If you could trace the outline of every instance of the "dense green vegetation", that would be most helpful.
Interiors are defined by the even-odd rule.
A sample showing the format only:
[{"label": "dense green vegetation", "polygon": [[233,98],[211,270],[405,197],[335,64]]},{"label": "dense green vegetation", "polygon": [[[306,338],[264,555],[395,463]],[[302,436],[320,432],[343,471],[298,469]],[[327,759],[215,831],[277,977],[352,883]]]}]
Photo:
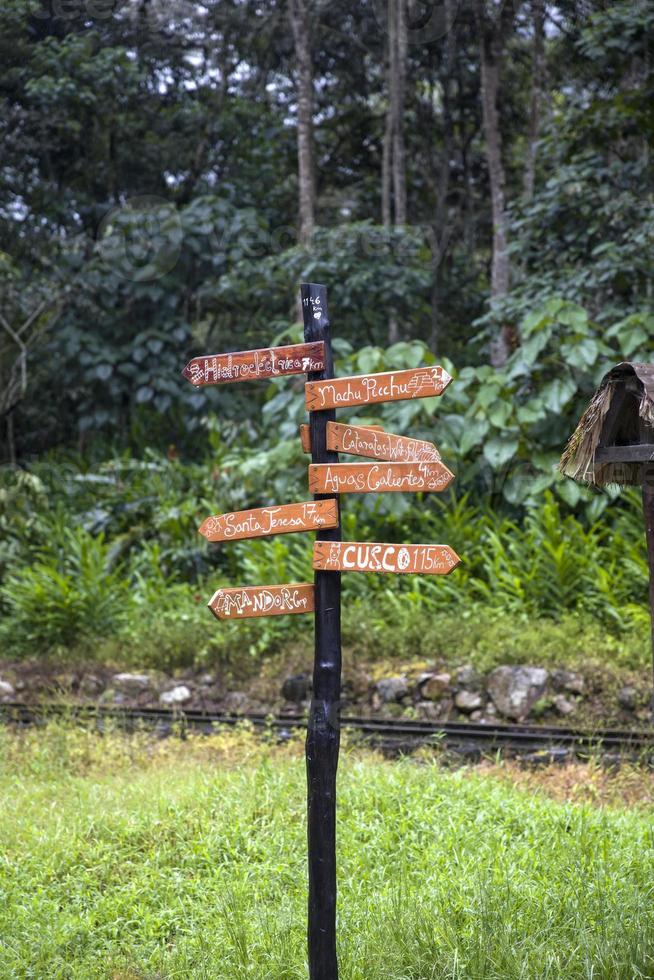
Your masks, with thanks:
[{"label": "dense green vegetation", "polygon": [[[217,624],[204,606],[218,586],[310,580],[311,547],[305,534],[261,540],[209,546],[195,529],[207,513],[283,499],[301,499],[306,489],[305,462],[294,439],[264,454],[220,449],[211,464],[187,464],[151,453],[143,461],[124,455],[90,467],[72,456],[67,462],[47,461],[5,476],[0,487],[0,572],[4,582],[0,648],[8,657],[42,653],[66,659],[84,656],[165,668],[222,662],[243,667],[248,657],[274,653],[293,643],[310,647],[311,617],[282,617]],[[593,523],[582,524],[549,492],[519,520],[498,514],[485,499],[450,494],[420,498],[415,506],[391,497],[346,501],[343,528],[349,539],[448,541],[464,558],[463,565],[447,578],[349,575],[344,580],[345,641],[348,651],[374,657],[397,652],[398,635],[406,655],[471,657],[481,666],[516,662],[603,659],[637,669],[647,663],[647,566],[637,494],[625,494]]]},{"label": "dense green vegetation", "polygon": [[[146,977],[298,980],[305,976],[305,774],[299,752],[282,752],[219,738],[161,745],[55,727],[37,737],[0,734],[4,792],[0,806],[1,975],[89,979]],[[634,980],[654,972],[653,919],[651,896],[654,850],[649,813],[553,803],[464,770],[450,774],[431,764],[390,764],[346,754],[339,777],[340,955],[343,980],[435,980],[439,978],[502,980],[543,977],[559,980]]]},{"label": "dense green vegetation", "polygon": [[[350,538],[441,541],[457,548],[465,562],[449,580],[405,582],[350,576],[345,583],[349,630],[365,616],[377,650],[383,648],[384,626],[396,625],[409,650],[423,651],[436,616],[475,624],[460,642],[478,646],[485,632],[503,633],[514,657],[576,617],[578,641],[565,647],[580,658],[589,648],[611,654],[620,635],[627,660],[642,663],[646,572],[635,497],[587,493],[554,472],[561,449],[606,367],[624,358],[649,359],[652,351],[653,85],[650,3],[519,0],[501,5],[449,0],[422,19],[409,4],[405,55],[396,62],[394,29],[379,3],[294,3],[306,13],[299,35],[286,3],[217,2],[166,9],[159,3],[68,4],[7,0],[0,12],[2,162],[0,166],[0,460],[8,464],[0,477],[0,641],[3,655],[84,653],[170,665],[270,650],[307,634],[303,621],[215,626],[202,602],[220,585],[282,581],[309,575],[309,540],[295,538],[206,549],[195,530],[208,513],[298,499],[307,492],[296,426],[305,419],[300,384],[293,380],[195,391],[179,375],[192,354],[300,340],[294,302],[300,279],[327,283],[341,375],[441,361],[456,378],[442,399],[392,405],[358,418],[435,441],[457,476],[456,496],[346,501],[344,533]],[[314,155],[314,168],[298,167],[296,132],[303,129]],[[300,112],[303,56],[310,60],[310,118]],[[498,64],[499,90],[488,90],[492,58]],[[488,94],[499,118],[488,116]]]}]

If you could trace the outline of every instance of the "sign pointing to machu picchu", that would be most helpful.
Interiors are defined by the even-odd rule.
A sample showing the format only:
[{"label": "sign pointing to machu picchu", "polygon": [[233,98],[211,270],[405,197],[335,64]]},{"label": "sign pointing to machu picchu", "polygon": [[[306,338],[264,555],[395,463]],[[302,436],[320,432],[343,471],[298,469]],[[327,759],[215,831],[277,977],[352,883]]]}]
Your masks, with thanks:
[{"label": "sign pointing to machu picchu", "polygon": [[452,379],[446,370],[440,366],[433,366],[414,369],[309,382],[305,386],[305,396],[306,406],[309,411],[319,411],[330,408],[351,407],[359,405],[437,396],[441,395]]},{"label": "sign pointing to machu picchu", "polygon": [[199,528],[199,533],[212,542],[244,539],[272,535],[337,527],[339,522],[337,502],[333,500],[323,500],[267,507],[218,515],[207,518]]},{"label": "sign pointing to machu picchu", "polygon": [[310,584],[290,584],[288,585],[278,585],[220,589],[214,594],[208,605],[213,614],[220,620],[249,618],[275,615],[308,613],[314,611],[314,586]]},{"label": "sign pointing to machu picchu", "polygon": [[448,545],[363,543],[359,542],[314,542],[313,565],[314,569],[324,571],[354,571],[405,574],[427,574],[444,575],[452,571],[460,562],[459,556]]},{"label": "sign pointing to machu picchu", "polygon": [[415,463],[345,464],[309,464],[309,489],[312,494],[388,492],[439,492],[445,489],[455,477],[441,461]]},{"label": "sign pointing to machu picchu", "polygon": [[324,343],[320,341],[311,343],[196,357],[187,364],[182,373],[194,386],[198,387],[206,385],[228,383],[321,371],[324,365]]}]

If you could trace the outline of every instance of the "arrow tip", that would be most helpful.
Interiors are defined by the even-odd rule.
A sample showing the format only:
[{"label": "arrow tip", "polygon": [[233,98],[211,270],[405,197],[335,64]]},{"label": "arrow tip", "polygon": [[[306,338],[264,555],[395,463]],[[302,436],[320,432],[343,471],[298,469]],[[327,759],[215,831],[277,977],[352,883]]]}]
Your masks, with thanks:
[{"label": "arrow tip", "polygon": [[194,387],[198,386],[196,381],[194,379],[194,373],[192,369],[193,361],[189,361],[181,372],[182,376],[186,378]]}]

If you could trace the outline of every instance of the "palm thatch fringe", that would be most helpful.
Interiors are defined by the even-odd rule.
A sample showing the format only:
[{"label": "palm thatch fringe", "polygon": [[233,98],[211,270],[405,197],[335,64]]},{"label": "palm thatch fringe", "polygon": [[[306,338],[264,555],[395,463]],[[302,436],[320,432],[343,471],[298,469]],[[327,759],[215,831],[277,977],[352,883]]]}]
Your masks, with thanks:
[{"label": "palm thatch fringe", "polygon": [[617,462],[595,463],[595,456],[600,440],[605,420],[617,391],[624,387],[632,394],[622,427],[615,435],[614,444],[631,444],[639,441],[641,422],[652,429],[651,437],[654,444],[654,365],[624,362],[611,370],[605,376],[567,444],[560,461],[559,468],[563,474],[575,480],[598,486],[605,486],[609,484],[628,485],[640,485],[642,481],[643,464]]}]

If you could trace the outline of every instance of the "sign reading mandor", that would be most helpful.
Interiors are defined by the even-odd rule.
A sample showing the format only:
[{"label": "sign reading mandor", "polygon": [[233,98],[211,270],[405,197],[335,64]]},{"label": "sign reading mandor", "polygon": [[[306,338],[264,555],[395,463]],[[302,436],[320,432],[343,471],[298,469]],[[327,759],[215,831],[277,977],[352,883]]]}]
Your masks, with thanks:
[{"label": "sign reading mandor", "polygon": [[219,589],[207,605],[218,619],[240,619],[276,615],[314,612],[314,586],[310,584],[262,586],[226,589]]}]

